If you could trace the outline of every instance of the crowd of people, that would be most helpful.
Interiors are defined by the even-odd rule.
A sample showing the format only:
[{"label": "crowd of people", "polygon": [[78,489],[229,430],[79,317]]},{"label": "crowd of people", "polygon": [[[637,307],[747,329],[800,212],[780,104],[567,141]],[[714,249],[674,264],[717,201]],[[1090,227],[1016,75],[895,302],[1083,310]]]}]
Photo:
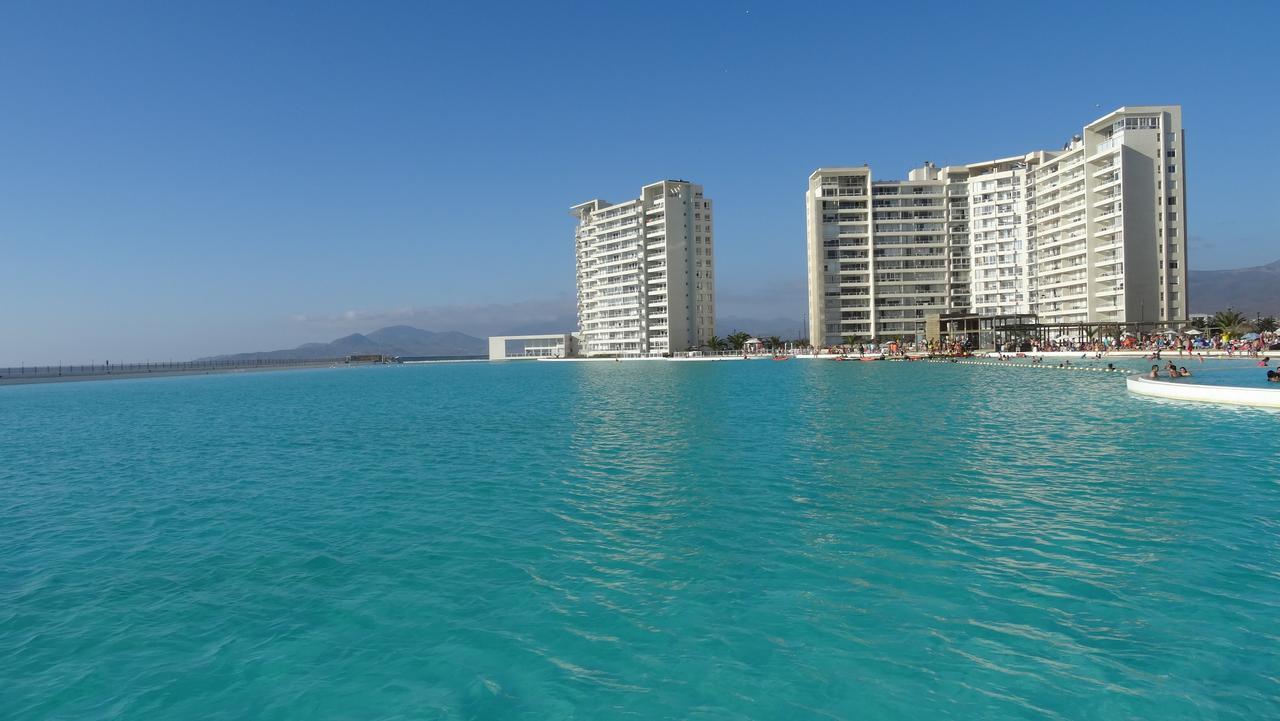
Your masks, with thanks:
[{"label": "crowd of people", "polygon": [[[1072,352],[1099,359],[1112,352],[1146,351],[1146,358],[1159,361],[1165,353],[1184,357],[1202,357],[1207,354],[1257,358],[1269,350],[1280,350],[1280,332],[1246,333],[1235,337],[1215,331],[1204,335],[1194,330],[1179,334],[1170,332],[1150,334],[1124,334],[1091,339],[1019,339],[995,344],[997,353],[1021,357],[1038,354]],[[967,356],[975,351],[967,334],[946,340],[913,341],[899,340],[875,340],[849,343],[827,350],[844,354],[898,356],[913,353],[926,353],[930,355]]]},{"label": "crowd of people", "polygon": [[1157,359],[1162,352],[1190,356],[1208,352],[1219,353],[1231,356],[1255,357],[1280,345],[1280,333],[1276,332],[1248,333],[1232,338],[1229,334],[1216,333],[1209,335],[1176,334],[1170,333],[1136,335],[1127,333],[1120,336],[1081,340],[1063,337],[1056,340],[1027,339],[1020,342],[1008,343],[1001,350],[1036,353],[1051,352],[1069,352],[1093,354],[1121,351],[1148,351]]}]

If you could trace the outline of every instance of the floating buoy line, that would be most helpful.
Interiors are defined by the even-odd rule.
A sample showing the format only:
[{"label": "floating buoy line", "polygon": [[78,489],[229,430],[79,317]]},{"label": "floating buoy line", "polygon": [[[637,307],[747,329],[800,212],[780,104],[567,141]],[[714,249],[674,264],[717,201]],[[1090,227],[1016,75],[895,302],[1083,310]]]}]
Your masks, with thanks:
[{"label": "floating buoy line", "polygon": [[1005,361],[983,360],[933,359],[928,359],[927,362],[936,363],[1000,367],[1013,367],[1037,369],[1065,370],[1089,372],[1118,373],[1124,375],[1140,373],[1140,371],[1121,368],[1090,367],[1074,365],[1059,365],[1040,363],[1024,363]]}]

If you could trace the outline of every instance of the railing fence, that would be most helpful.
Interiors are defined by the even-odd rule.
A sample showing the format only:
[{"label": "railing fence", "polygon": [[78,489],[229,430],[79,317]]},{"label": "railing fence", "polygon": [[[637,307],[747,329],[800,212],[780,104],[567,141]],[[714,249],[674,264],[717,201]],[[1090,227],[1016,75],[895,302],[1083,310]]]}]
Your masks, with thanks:
[{"label": "railing fence", "polygon": [[106,361],[102,363],[45,365],[0,368],[0,379],[24,378],[28,379],[78,376],[123,375],[144,375],[150,373],[186,373],[204,371],[264,369],[262,368],[322,365],[347,362],[345,358],[329,358],[325,359],[259,359],[191,361],[171,361],[117,364]]}]

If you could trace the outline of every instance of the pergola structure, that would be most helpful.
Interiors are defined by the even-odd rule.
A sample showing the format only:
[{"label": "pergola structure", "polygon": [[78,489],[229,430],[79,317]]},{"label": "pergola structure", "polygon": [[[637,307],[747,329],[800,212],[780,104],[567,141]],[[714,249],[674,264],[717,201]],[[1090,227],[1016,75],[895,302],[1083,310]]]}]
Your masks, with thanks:
[{"label": "pergola structure", "polygon": [[1126,322],[1039,322],[1035,314],[980,316],[967,313],[945,313],[937,317],[937,340],[957,341],[962,337],[967,338],[970,346],[980,348],[1005,348],[1011,345],[1018,348],[1033,345],[1044,347],[1051,343],[1066,340],[1082,343],[1109,337],[1118,338],[1127,334],[1136,337],[1162,333],[1176,334],[1189,325],[1189,321],[1162,322],[1154,321]]}]

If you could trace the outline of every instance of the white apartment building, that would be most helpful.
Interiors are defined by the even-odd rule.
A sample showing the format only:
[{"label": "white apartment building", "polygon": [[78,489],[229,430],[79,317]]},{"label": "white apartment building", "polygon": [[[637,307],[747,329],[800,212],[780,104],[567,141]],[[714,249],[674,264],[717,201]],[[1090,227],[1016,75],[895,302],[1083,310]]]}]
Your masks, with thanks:
[{"label": "white apartment building", "polygon": [[643,187],[639,198],[616,204],[596,199],[572,207],[571,213],[579,220],[575,235],[577,297],[581,354],[590,357],[651,357],[700,348],[715,332],[712,202],[704,196],[702,186],[679,180],[663,180]]},{"label": "white apartment building", "polygon": [[[954,173],[928,164],[911,172],[908,180],[874,181],[869,167],[822,168],[811,175],[807,203],[809,262],[809,310],[811,339],[825,339],[825,344],[838,344],[846,338],[912,337],[922,331],[925,314],[951,311],[954,297],[969,302],[969,274],[967,208],[966,198],[947,195]],[[955,177],[962,187],[964,175]]]},{"label": "white apartment building", "polygon": [[863,339],[922,336],[925,315],[949,311],[991,316],[1035,313],[1039,323],[1180,322],[1187,315],[1184,140],[1179,106],[1123,107],[1089,124],[1059,151],[1039,151],[997,160],[940,168],[929,163],[910,172],[908,180],[874,181],[869,167],[820,168],[811,175],[807,195],[810,339],[831,346],[851,336]]}]

